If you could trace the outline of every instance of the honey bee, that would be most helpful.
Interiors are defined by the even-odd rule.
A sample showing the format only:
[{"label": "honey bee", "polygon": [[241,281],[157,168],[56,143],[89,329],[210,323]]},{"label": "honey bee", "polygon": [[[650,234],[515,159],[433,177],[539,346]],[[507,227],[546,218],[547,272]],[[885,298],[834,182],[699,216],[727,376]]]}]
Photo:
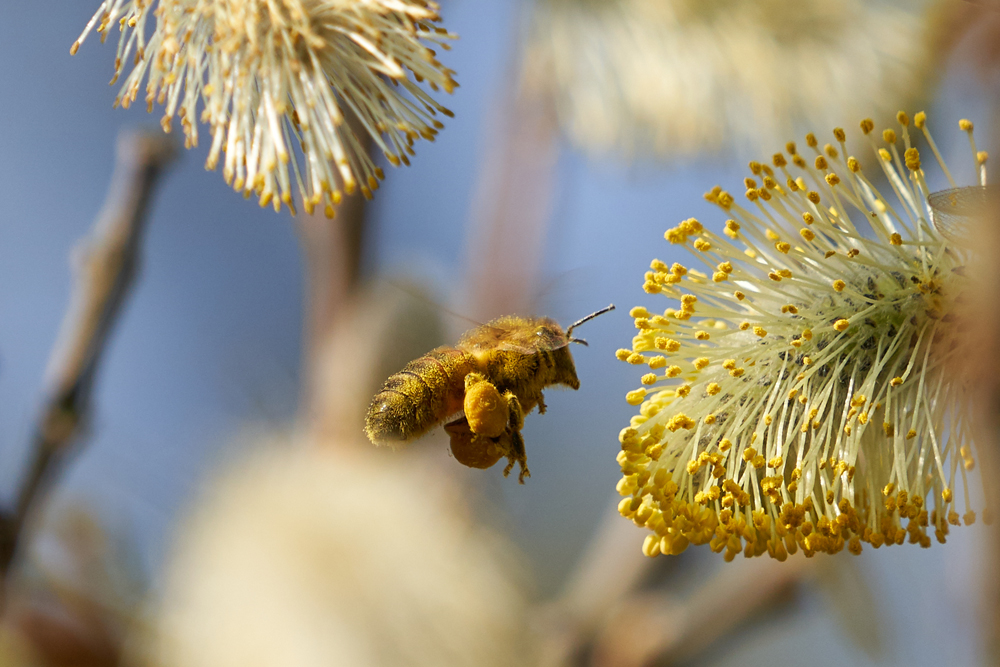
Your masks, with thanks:
[{"label": "honey bee", "polygon": [[391,376],[373,399],[367,415],[365,433],[374,444],[395,446],[423,436],[440,423],[454,416],[444,427],[450,436],[452,453],[459,462],[470,467],[486,469],[506,456],[508,462],[503,472],[506,477],[516,463],[520,465],[519,482],[529,475],[522,430],[525,415],[536,407],[541,415],[546,409],[542,390],[555,384],[578,389],[580,384],[568,345],[572,343],[586,344],[585,340],[571,337],[575,327],[615,308],[611,305],[570,325],[565,331],[553,319],[505,316],[466,332],[455,347],[440,347],[411,362],[401,371]]}]

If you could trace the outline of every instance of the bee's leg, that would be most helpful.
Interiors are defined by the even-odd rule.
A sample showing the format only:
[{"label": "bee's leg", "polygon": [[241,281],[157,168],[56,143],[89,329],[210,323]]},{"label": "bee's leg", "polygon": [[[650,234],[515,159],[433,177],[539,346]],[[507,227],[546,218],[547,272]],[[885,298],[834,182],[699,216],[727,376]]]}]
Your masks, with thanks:
[{"label": "bee's leg", "polygon": [[525,477],[531,477],[526,464],[526,453],[524,441],[520,432],[524,423],[524,417],[520,402],[512,392],[508,391],[504,395],[508,409],[508,425],[506,433],[509,437],[509,449],[507,453],[508,463],[504,471],[504,476],[508,475],[516,462],[520,465],[519,482],[523,485]]},{"label": "bee's leg", "polygon": [[495,386],[479,373],[468,373],[465,378],[465,394],[463,404],[466,419],[472,432],[479,435],[491,438],[497,438],[505,432],[509,419],[509,411],[508,402],[500,393]]},{"label": "bee's leg", "polygon": [[538,397],[538,408],[539,414],[544,414],[546,411],[547,406],[546,406],[542,392],[539,392]]}]

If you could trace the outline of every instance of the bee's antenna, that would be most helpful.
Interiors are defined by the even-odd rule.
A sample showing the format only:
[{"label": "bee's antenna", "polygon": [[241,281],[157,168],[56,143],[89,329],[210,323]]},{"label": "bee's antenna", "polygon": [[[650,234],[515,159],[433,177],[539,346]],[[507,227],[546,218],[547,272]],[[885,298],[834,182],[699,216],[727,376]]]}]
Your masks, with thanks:
[{"label": "bee's antenna", "polygon": [[586,345],[588,344],[584,339],[572,338],[570,335],[573,329],[582,324],[600,315],[615,309],[614,303],[609,306],[592,313],[570,325],[567,329],[566,334],[569,341]]}]

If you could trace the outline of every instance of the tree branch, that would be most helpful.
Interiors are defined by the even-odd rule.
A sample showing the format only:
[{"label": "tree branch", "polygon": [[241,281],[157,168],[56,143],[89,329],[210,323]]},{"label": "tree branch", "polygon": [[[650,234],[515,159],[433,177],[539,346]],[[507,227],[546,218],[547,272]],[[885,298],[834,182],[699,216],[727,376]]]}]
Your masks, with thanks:
[{"label": "tree branch", "polygon": [[137,274],[140,248],[152,191],[165,167],[175,155],[175,143],[157,131],[125,131],[118,138],[115,168],[105,203],[95,222],[92,234],[78,246],[75,285],[67,313],[49,364],[46,395],[32,443],[29,468],[13,510],[0,519],[0,576],[8,572],[27,518],[33,505],[44,492],[55,465],[72,444],[86,423],[96,374],[110,335]]}]

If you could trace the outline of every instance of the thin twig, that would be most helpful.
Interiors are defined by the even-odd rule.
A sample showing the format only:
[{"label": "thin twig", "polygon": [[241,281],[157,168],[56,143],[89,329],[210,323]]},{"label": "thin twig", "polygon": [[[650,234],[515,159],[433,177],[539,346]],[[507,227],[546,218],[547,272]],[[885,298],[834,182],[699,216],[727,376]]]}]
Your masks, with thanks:
[{"label": "thin twig", "polygon": [[74,291],[49,365],[46,395],[32,443],[29,468],[13,510],[3,517],[0,533],[0,576],[7,575],[31,508],[44,493],[54,468],[84,427],[90,408],[93,385],[103,352],[137,273],[140,247],[152,191],[159,177],[176,152],[174,142],[157,131],[133,131],[122,132],[118,139],[115,168],[105,203],[95,222],[91,235],[79,247]]}]

